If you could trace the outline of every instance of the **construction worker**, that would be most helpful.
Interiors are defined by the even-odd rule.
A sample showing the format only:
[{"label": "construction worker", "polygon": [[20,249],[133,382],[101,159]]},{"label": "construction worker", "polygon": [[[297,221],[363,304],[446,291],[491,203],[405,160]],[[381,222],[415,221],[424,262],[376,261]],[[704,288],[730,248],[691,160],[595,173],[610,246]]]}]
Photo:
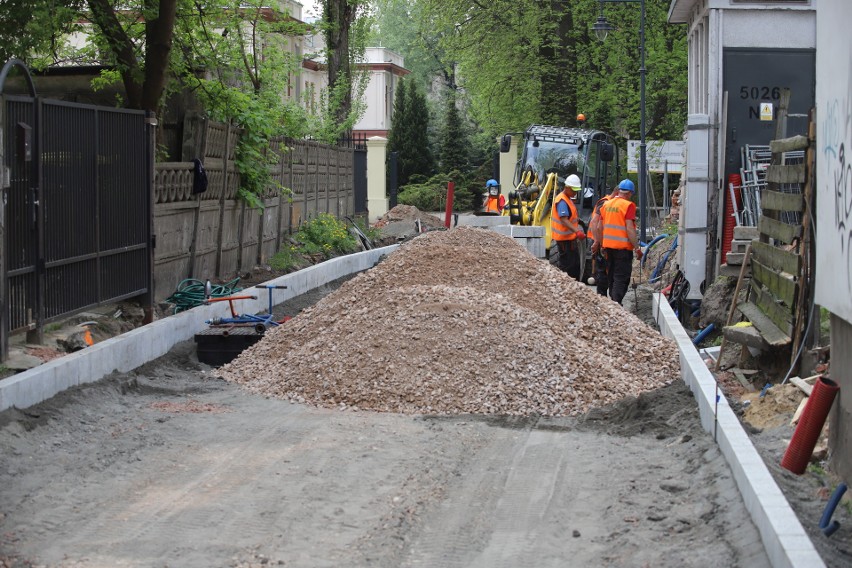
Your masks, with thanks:
[{"label": "construction worker", "polygon": [[635,226],[636,206],[631,200],[636,188],[631,180],[625,179],[620,182],[618,186],[619,192],[617,196],[608,200],[601,208],[602,234],[601,242],[607,261],[607,274],[610,298],[621,305],[630,283],[634,250],[638,259],[643,256],[640,248]]},{"label": "construction worker", "polygon": [[486,183],[486,193],[484,197],[483,213],[491,215],[500,215],[505,207],[505,196],[500,193],[499,184],[495,179],[489,179]]},{"label": "construction worker", "polygon": [[573,200],[575,195],[581,188],[581,181],[577,175],[573,174],[566,178],[564,188],[556,197],[552,206],[551,221],[552,239],[556,242],[559,253],[558,262],[559,268],[574,278],[579,280],[581,271],[580,260],[580,247],[585,245],[585,233],[579,223],[579,216]]},{"label": "construction worker", "polygon": [[603,296],[608,296],[607,261],[601,246],[602,238],[601,209],[606,202],[618,196],[620,190],[618,186],[614,186],[611,193],[600,198],[595,205],[589,224],[589,231],[594,241],[591,248],[593,260],[593,275],[598,293]]}]

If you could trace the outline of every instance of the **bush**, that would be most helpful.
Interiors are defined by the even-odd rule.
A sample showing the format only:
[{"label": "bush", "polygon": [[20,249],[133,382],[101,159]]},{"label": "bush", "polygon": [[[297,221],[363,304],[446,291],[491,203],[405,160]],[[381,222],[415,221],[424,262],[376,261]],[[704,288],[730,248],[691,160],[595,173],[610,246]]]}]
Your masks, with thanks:
[{"label": "bush", "polygon": [[310,258],[320,255],[326,260],[337,254],[345,254],[357,251],[358,243],[346,224],[329,214],[322,213],[315,218],[303,224],[293,236],[288,244],[284,245],[268,262],[273,269],[284,271],[298,269],[311,263]]},{"label": "bush", "polygon": [[[455,170],[447,174],[438,174],[421,183],[411,183],[401,188],[397,199],[400,204],[415,206],[422,211],[440,211],[445,209],[446,203],[447,185],[450,180],[455,181],[453,210],[457,211],[472,210],[478,205],[478,201],[484,190],[485,179],[479,180],[474,173],[467,175]],[[413,180],[419,177],[414,175]]]}]

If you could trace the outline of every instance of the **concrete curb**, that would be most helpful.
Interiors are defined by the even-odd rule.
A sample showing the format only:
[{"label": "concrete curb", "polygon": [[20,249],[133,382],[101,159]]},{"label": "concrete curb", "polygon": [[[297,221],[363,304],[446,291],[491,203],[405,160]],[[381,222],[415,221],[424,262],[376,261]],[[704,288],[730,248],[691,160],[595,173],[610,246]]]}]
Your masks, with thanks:
[{"label": "concrete curb", "polygon": [[692,391],[698,403],[702,427],[713,436],[730,466],[746,507],[759,531],[772,567],[817,568],[826,566],[810,539],[726,399],[717,389],[717,383],[666,300],[660,301],[661,293],[653,294],[653,308],[662,334],[675,340],[679,348],[682,377]]},{"label": "concrete curb", "polygon": [[[230,315],[227,301],[197,307],[109,339],[77,352],[55,359],[44,364],[0,381],[0,411],[13,407],[26,408],[43,401],[70,387],[99,380],[115,371],[128,372],[167,353],[175,344],[193,338],[195,334],[207,327],[206,320]],[[335,258],[314,266],[269,281],[264,284],[287,285],[287,289],[273,290],[273,306],[337,279],[373,267],[381,257],[397,249],[399,244],[389,246]],[[237,308],[243,313],[261,313],[268,308],[267,290],[247,288],[246,292],[257,296],[257,300],[241,300]]]}]

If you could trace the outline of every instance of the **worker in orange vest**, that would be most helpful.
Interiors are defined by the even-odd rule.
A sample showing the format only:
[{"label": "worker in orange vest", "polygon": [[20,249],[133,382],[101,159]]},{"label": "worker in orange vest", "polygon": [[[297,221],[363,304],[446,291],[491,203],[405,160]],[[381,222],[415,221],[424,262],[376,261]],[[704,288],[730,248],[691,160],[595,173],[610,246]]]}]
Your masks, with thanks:
[{"label": "worker in orange vest", "polygon": [[602,237],[601,210],[605,203],[618,196],[620,190],[618,186],[615,186],[610,194],[606,195],[599,199],[595,205],[589,224],[589,233],[594,241],[591,247],[591,251],[593,258],[593,275],[597,291],[601,296],[608,296],[607,260],[601,247]]},{"label": "worker in orange vest", "polygon": [[619,195],[607,201],[603,206],[601,211],[602,233],[601,245],[607,259],[607,274],[610,298],[617,303],[621,304],[629,286],[632,270],[632,264],[635,252],[639,260],[642,256],[635,225],[636,205],[630,200],[635,192],[635,187],[632,181],[625,179],[618,184]]},{"label": "worker in orange vest", "polygon": [[556,242],[559,253],[558,262],[558,267],[572,277],[579,280],[581,271],[580,260],[580,247],[585,245],[586,235],[579,223],[579,216],[573,200],[575,195],[580,191],[581,181],[577,175],[573,174],[566,178],[564,187],[554,200],[551,213],[551,231],[552,239]]},{"label": "worker in orange vest", "polygon": [[489,179],[486,183],[486,193],[484,197],[484,201],[483,210],[485,214],[496,215],[500,215],[505,207],[505,196],[500,193],[499,184],[495,179]]}]

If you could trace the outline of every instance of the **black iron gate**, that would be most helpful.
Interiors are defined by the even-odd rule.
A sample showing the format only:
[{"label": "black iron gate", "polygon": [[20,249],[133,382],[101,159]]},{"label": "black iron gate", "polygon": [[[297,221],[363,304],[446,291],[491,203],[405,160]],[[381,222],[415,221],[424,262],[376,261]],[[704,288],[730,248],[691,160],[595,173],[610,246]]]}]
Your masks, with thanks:
[{"label": "black iron gate", "polygon": [[[9,334],[26,330],[41,334],[45,324],[92,307],[142,295],[145,307],[150,307],[152,295],[152,133],[144,112],[41,99],[36,96],[27,72],[31,96],[5,96],[0,109],[0,124],[6,142],[2,157],[8,172],[5,191],[3,282],[6,286],[2,348],[5,357]],[[0,78],[0,95],[8,66]]]}]

